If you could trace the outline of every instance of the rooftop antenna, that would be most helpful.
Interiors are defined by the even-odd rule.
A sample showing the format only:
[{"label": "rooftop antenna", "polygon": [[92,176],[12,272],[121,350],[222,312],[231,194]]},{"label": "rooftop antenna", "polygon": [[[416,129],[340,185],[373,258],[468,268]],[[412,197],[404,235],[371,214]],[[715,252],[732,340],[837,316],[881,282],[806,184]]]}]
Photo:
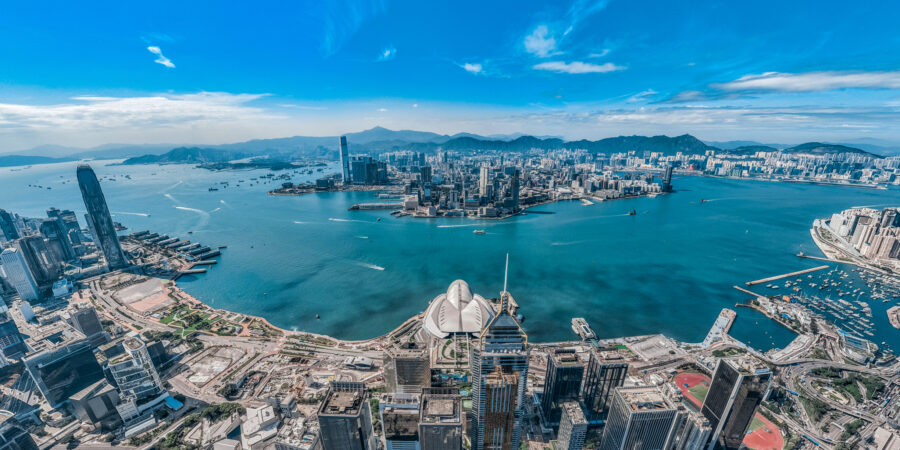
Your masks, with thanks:
[{"label": "rooftop antenna", "polygon": [[503,291],[501,294],[501,312],[508,312],[508,296],[507,287],[508,273],[509,255],[507,252],[506,259],[504,278],[504,284]]}]

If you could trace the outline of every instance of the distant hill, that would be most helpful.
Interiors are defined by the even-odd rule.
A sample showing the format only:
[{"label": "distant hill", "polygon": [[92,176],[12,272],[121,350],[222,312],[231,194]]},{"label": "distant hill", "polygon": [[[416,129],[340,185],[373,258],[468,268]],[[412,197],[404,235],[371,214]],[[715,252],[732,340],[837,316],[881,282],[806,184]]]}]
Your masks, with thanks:
[{"label": "distant hill", "polygon": [[42,156],[20,155],[5,155],[0,157],[0,167],[10,167],[32,165],[46,164],[71,161],[76,160],[72,158],[58,158]]},{"label": "distant hill", "polygon": [[818,155],[841,153],[852,153],[869,156],[882,157],[858,148],[835,144],[828,144],[816,142],[810,142],[786,149],[785,152],[794,153],[800,153]]},{"label": "distant hill", "polygon": [[[621,136],[595,140],[566,141],[558,137],[525,135],[521,134],[482,136],[469,133],[458,133],[451,136],[435,133],[410,130],[390,130],[380,126],[367,130],[346,134],[351,153],[364,153],[377,154],[391,151],[406,150],[433,153],[439,150],[462,151],[486,151],[525,152],[533,149],[548,150],[563,148],[578,148],[594,153],[655,152],[670,155],[680,152],[687,154],[702,154],[709,150],[737,155],[754,153],[758,151],[774,151],[782,147],[786,152],[816,154],[851,153],[877,156],[876,152],[889,155],[891,151],[871,152],[849,145],[812,142],[791,147],[778,144],[761,144],[755,141],[704,142],[688,134],[673,137],[665,136]],[[109,144],[86,149],[52,145],[46,145],[1,156],[7,165],[39,164],[63,160],[128,158],[126,164],[175,163],[214,163],[249,157],[266,157],[276,161],[288,162],[306,159],[337,159],[339,136],[309,137],[304,135],[283,138],[257,139],[243,142],[199,147],[164,144],[131,145],[125,144]],[[877,148],[880,142],[864,144],[859,147]]]},{"label": "distant hill", "polygon": [[179,147],[161,155],[145,155],[137,157],[129,158],[122,162],[123,165],[152,164],[166,164],[185,163],[190,164],[215,163],[224,162],[247,157],[245,153],[215,149],[191,147]]}]

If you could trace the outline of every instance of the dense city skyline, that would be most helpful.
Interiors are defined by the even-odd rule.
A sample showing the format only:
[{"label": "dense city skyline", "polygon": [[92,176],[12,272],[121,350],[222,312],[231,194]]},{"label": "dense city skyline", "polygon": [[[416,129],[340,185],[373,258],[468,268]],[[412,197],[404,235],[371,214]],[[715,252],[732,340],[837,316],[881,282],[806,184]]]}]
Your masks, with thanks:
[{"label": "dense city skyline", "polygon": [[636,134],[694,134],[705,140],[748,140],[794,144],[806,141],[863,142],[897,145],[897,101],[900,82],[898,42],[892,31],[899,7],[890,1],[858,5],[848,10],[842,2],[758,2],[730,5],[574,0],[559,3],[422,5],[410,2],[366,1],[301,2],[296,5],[257,4],[252,8],[203,4],[155,5],[133,15],[130,8],[110,3],[83,11],[71,4],[49,9],[26,3],[9,5],[0,21],[0,38],[17,45],[0,47],[4,66],[0,109],[6,153],[44,144],[91,146],[109,143],[211,144],[296,135],[335,135],[377,126],[451,133],[507,134],[521,132],[577,139]]}]

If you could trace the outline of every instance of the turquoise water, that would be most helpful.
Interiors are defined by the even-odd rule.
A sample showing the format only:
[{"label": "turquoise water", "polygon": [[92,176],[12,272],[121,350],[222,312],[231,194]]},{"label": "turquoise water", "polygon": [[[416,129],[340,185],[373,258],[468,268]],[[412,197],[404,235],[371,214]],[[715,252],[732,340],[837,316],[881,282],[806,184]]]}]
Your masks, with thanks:
[{"label": "turquoise water", "polygon": [[[534,341],[571,340],[570,318],[584,316],[601,337],[661,333],[686,341],[701,341],[722,307],[731,307],[745,297],[731,287],[743,282],[824,264],[794,257],[798,251],[819,255],[808,232],[812,220],[852,206],[897,203],[897,190],[886,191],[739,180],[681,177],[675,179],[675,195],[604,202],[589,206],[567,201],[538,208],[553,215],[532,214],[501,221],[393,218],[387,211],[347,211],[349,205],[374,199],[370,193],[335,193],[301,196],[266,196],[274,184],[248,186],[248,181],[266,171],[214,172],[183,166],[108,166],[93,164],[98,176],[115,176],[116,181],[100,180],[115,219],[135,230],[147,229],[211,245],[229,246],[208,274],[181,278],[178,285],[211,306],[263,316],[277,326],[355,339],[379,336],[426,307],[430,300],[445,290],[454,279],[465,279],[475,292],[494,298],[502,288],[505,253],[510,253],[509,290],[520,304],[526,330]],[[77,210],[80,220],[84,209],[75,179],[75,164],[67,163],[0,172],[0,207],[30,216],[43,216],[48,206]],[[732,334],[764,350],[786,345],[794,334],[759,315],[741,308]],[[872,340],[900,345],[897,331],[890,328],[883,310],[894,303],[871,302],[878,334]],[[227,179],[233,187],[209,193],[208,186]],[[29,188],[28,184],[51,186],[53,190]],[[474,235],[473,229],[486,229],[486,235]],[[233,186],[237,179],[247,180],[241,187]]]}]

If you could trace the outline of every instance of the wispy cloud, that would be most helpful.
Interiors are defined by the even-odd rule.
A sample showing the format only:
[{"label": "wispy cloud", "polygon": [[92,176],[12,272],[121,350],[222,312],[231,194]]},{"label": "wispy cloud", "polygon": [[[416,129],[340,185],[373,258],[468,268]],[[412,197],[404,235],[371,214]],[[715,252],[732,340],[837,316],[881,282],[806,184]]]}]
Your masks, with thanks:
[{"label": "wispy cloud", "polygon": [[164,56],[161,50],[158,46],[148,46],[147,50],[156,55],[157,55],[157,59],[154,62],[162,65],[168,68],[175,68],[175,64],[168,58]]},{"label": "wispy cloud", "polygon": [[313,2],[309,5],[310,14],[321,18],[321,23],[323,27],[322,42],[320,49],[323,57],[330,57],[339,51],[344,45],[358,30],[364,23],[384,11],[385,7],[385,0],[327,0],[329,1]]},{"label": "wispy cloud", "polygon": [[379,54],[377,60],[381,62],[393,60],[396,56],[397,50],[393,45],[389,45],[382,50]]},{"label": "wispy cloud", "polygon": [[483,73],[483,68],[482,64],[478,63],[466,63],[459,66],[463,68],[463,69],[469,72],[477,75]]},{"label": "wispy cloud", "polygon": [[647,89],[647,90],[640,92],[630,96],[626,101],[630,103],[643,101],[652,98],[658,94],[658,92],[652,89]]},{"label": "wispy cloud", "polygon": [[[528,53],[544,58],[561,54],[560,47],[570,34],[577,29],[582,21],[606,8],[610,0],[575,0],[570,6],[564,16],[558,19],[539,24],[533,28],[530,34],[526,35],[523,41],[525,49]],[[589,57],[601,57],[607,54],[609,50],[605,50],[598,56],[594,53]]]},{"label": "wispy cloud", "polygon": [[199,122],[218,121],[226,122],[277,117],[262,109],[246,105],[267,95],[265,94],[238,94],[202,92],[195,94],[171,95],[156,95],[140,97],[109,97],[87,96],[72,97],[71,102],[46,105],[32,105],[0,103],[0,129],[7,125],[22,129],[51,131],[61,129],[68,129],[86,132],[103,129],[121,129],[146,126],[186,125]]},{"label": "wispy cloud", "polygon": [[534,69],[562,73],[574,74],[595,73],[605,73],[624,70],[627,69],[623,66],[619,66],[612,63],[595,64],[578,61],[569,62],[561,61],[551,61],[537,64],[533,66]]},{"label": "wispy cloud", "polygon": [[747,75],[730,82],[710,85],[714,88],[729,91],[769,91],[792,92],[813,92],[852,88],[875,89],[900,89],[900,71],[874,72],[824,71],[819,72],[793,73],[768,72],[763,74]]},{"label": "wispy cloud", "polygon": [[381,107],[383,108],[379,108],[377,111],[381,113],[388,112],[388,110],[389,109]]},{"label": "wispy cloud", "polygon": [[553,55],[556,50],[556,42],[555,38],[551,36],[548,26],[543,24],[536,27],[524,40],[524,45],[527,52],[543,58]]}]

